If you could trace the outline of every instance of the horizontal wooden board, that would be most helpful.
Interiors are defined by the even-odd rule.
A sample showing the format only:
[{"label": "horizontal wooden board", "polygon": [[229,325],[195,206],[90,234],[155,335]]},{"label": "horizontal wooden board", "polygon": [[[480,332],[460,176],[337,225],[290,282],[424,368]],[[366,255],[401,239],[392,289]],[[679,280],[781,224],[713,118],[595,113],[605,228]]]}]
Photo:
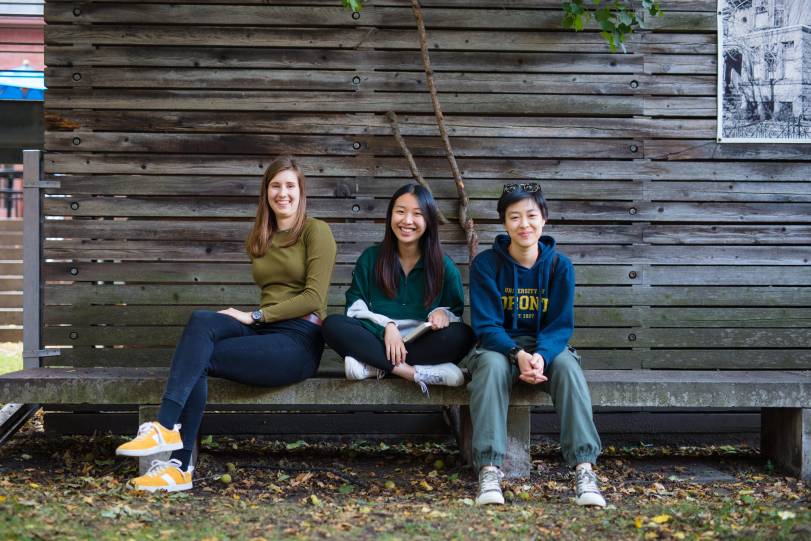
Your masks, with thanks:
[{"label": "horizontal wooden board", "polygon": [[[676,264],[685,263],[709,265],[766,265],[778,262],[784,265],[800,265],[807,264],[811,255],[811,246],[690,246],[570,245],[562,244],[561,247],[576,264]],[[93,259],[155,261],[181,261],[198,260],[230,262],[239,262],[245,259],[244,245],[240,242],[217,242],[193,243],[177,241],[104,241],[67,240],[63,241],[48,241],[44,253],[46,258],[82,260]],[[353,262],[368,244],[346,244],[338,251],[337,262]],[[446,253],[459,263],[467,262],[468,246],[450,244],[445,247]]]},{"label": "horizontal wooden board", "polygon": [[[575,306],[686,306],[720,306],[806,307],[811,306],[811,292],[808,288],[769,286],[758,287],[668,286],[619,287],[615,286],[584,286],[576,288]],[[257,302],[259,291],[256,286],[235,284],[223,285],[198,284],[194,285],[149,284],[135,285],[105,285],[74,284],[65,286],[46,285],[44,289],[44,301],[46,305],[78,304],[187,305],[250,305]],[[329,289],[328,304],[343,305],[346,286],[334,286]]]},{"label": "horizontal wooden board", "polygon": [[[48,89],[64,88],[76,91],[115,87],[126,94],[133,89],[190,89],[225,90],[237,88],[248,90],[303,90],[384,92],[428,92],[424,74],[419,71],[326,70],[215,68],[149,68],[133,67],[127,70],[113,68],[80,66],[74,67],[48,68],[47,77]],[[605,75],[594,74],[439,72],[434,77],[441,94],[456,92],[473,93],[479,92],[533,94],[628,95],[647,94],[689,96],[712,96],[716,88],[714,80],[707,76],[686,75],[675,77],[665,83],[650,76],[639,74]]]},{"label": "horizontal wooden board", "polygon": [[[47,238],[81,239],[175,240],[182,237],[188,241],[213,241],[240,242],[246,238],[254,222],[244,220],[240,222],[172,220],[75,220],[49,220],[43,227],[43,233]],[[579,225],[556,223],[546,227],[545,232],[569,243],[595,243],[628,244],[642,240],[643,230],[636,225]],[[366,221],[354,223],[328,223],[337,243],[382,242],[385,228],[383,223]],[[489,246],[497,235],[505,233],[502,224],[482,223],[476,227],[480,242],[484,246]],[[464,231],[454,222],[439,227],[441,242],[461,243],[465,241]],[[60,240],[52,240],[51,245],[58,246]]]},{"label": "horizontal wooden board", "polygon": [[23,276],[23,261],[14,261],[0,260],[0,276]]},{"label": "horizontal wooden board", "polygon": [[[166,306],[120,305],[67,305],[65,306],[49,306],[43,315],[45,324],[49,326],[70,325],[83,327],[101,325],[113,325],[121,327],[141,327],[147,322],[151,325],[184,326],[194,310],[209,310],[216,311],[224,309],[223,305],[194,306],[196,307],[172,305]],[[635,307],[631,308],[590,307],[576,309],[576,318],[578,326],[587,327],[632,327],[642,325],[643,315],[648,313],[646,308]],[[328,306],[327,314],[344,314],[344,303]],[[237,305],[233,307],[246,311],[253,309],[255,305]],[[469,310],[466,306],[464,317],[469,323]],[[805,313],[798,309],[797,314]]]},{"label": "horizontal wooden board", "polygon": [[0,291],[0,308],[22,308],[23,304],[23,297],[22,292],[18,292]]},{"label": "horizontal wooden board", "polygon": [[[46,48],[45,60],[48,67],[85,66],[228,68],[261,68],[351,70],[395,69],[421,72],[423,68],[419,51],[391,51],[279,48],[158,46],[94,46],[76,47],[52,45]],[[432,67],[438,71],[547,73],[589,73],[598,74],[643,73],[643,56],[636,54],[618,55],[600,52],[574,55],[562,52],[491,52],[435,51],[431,53]]]},{"label": "horizontal wooden board", "polygon": [[[383,115],[368,113],[283,113],[264,111],[174,111],[116,110],[93,111],[48,108],[44,114],[49,132],[64,130],[178,133],[256,133],[295,134],[376,135],[391,136],[391,126]],[[605,137],[635,138],[639,137],[680,138],[687,133],[695,137],[710,138],[715,136],[716,130],[715,120],[695,118],[675,119],[575,117],[546,116],[542,118],[493,116],[447,115],[445,119],[448,133],[453,136],[496,137]],[[401,133],[405,136],[437,136],[438,132],[434,115],[397,114]],[[629,85],[636,79],[629,77]]]},{"label": "horizontal wooden board", "polygon": [[[135,345],[142,347],[173,346],[181,336],[183,328],[179,326],[139,327],[82,327],[74,326],[72,327],[46,327],[43,331],[43,342],[50,346],[64,346],[73,344],[82,346],[93,345]],[[577,328],[572,340],[584,347],[594,347],[605,348],[630,346],[628,329],[591,328]],[[688,340],[685,334],[678,339],[673,338],[674,342]],[[641,340],[640,333],[632,329],[630,332],[638,336],[637,341]],[[778,336],[782,343],[787,341],[782,336]]]},{"label": "horizontal wooden board", "polygon": [[[182,24],[130,24],[78,25],[50,24],[45,28],[46,45],[72,44],[83,45],[133,45],[148,46],[158,43],[165,45],[206,47],[238,46],[243,47],[279,47],[286,48],[403,50],[419,48],[418,34],[414,29],[323,27],[266,27],[249,24],[228,27],[212,25],[190,27]],[[606,42],[598,33],[555,31],[478,30],[458,28],[430,30],[429,51],[514,51],[537,52],[610,52]],[[641,38],[637,35],[630,35],[625,45],[629,51],[635,51]],[[657,42],[655,33],[650,39]]]},{"label": "horizontal wooden board", "polygon": [[22,291],[23,287],[23,281],[22,276],[10,277],[0,276],[0,291]]},{"label": "horizontal wooden board", "polygon": [[646,96],[644,99],[644,114],[653,117],[715,117],[717,112],[717,104],[715,98],[705,97],[678,97]]},{"label": "horizontal wooden board", "polygon": [[690,140],[673,141],[663,140],[647,140],[644,144],[644,157],[659,160],[776,160],[807,161],[811,160],[811,156],[806,145],[797,144],[764,145],[742,144],[721,144],[714,140]]},{"label": "horizontal wooden board", "polygon": [[669,75],[690,74],[695,75],[699,74],[708,75],[713,75],[717,73],[717,58],[716,54],[700,55],[654,54],[646,54],[644,58],[644,73],[649,74],[665,74]]},{"label": "horizontal wooden board", "polygon": [[[765,265],[753,266],[730,265],[697,266],[693,261],[691,265],[666,266],[626,265],[588,265],[579,263],[575,265],[577,285],[703,285],[730,286],[739,285],[758,286],[770,284],[785,286],[811,286],[811,276],[806,265],[794,266]],[[251,284],[250,266],[244,258],[242,262],[226,263],[213,263],[197,261],[181,262],[66,262],[44,262],[43,267],[44,279],[50,281],[115,281],[157,283],[175,282],[208,283],[236,283]],[[354,261],[335,265],[332,281],[337,284],[348,284],[351,278],[351,271]],[[463,278],[467,280],[467,265],[459,265]]]},{"label": "horizontal wooden board", "polygon": [[[754,348],[738,349],[659,349],[655,350],[607,349],[595,349],[581,348],[577,350],[582,356],[583,369],[627,369],[642,368],[699,370],[720,369],[770,370],[779,369],[809,369],[811,365],[811,349],[758,349]],[[43,358],[44,366],[169,366],[175,348],[91,348],[84,345],[70,348],[62,348],[60,356]],[[322,360],[325,365],[340,362],[336,355],[327,349]]]},{"label": "horizontal wooden board", "polygon": [[23,220],[14,218],[10,219],[5,219],[0,219],[0,234],[8,232],[21,232],[23,229]]},{"label": "horizontal wooden board", "polygon": [[0,326],[8,326],[10,325],[21,326],[23,322],[22,312],[22,308],[16,309],[2,308],[0,311]]},{"label": "horizontal wooden board", "polygon": [[[320,26],[412,28],[414,24],[414,15],[408,6],[386,6],[371,4],[364,7],[356,18],[350,11],[335,4],[320,7],[267,5],[232,5],[225,7],[201,4],[119,4],[115,3],[95,4],[83,4],[79,12],[75,12],[69,3],[48,3],[45,7],[45,19],[48,24],[66,23],[81,24],[165,24],[168,20],[175,24],[198,25],[220,25],[226,16],[228,24],[258,26]],[[426,28],[445,28],[531,30],[560,30],[561,9],[483,9],[479,8],[451,9],[426,5],[423,10]],[[652,18],[650,24],[658,29],[677,30],[715,30],[715,17],[707,13],[679,13],[668,20]],[[594,21],[585,26],[590,29],[600,28]]]},{"label": "horizontal wooden board", "polygon": [[22,327],[6,327],[0,326],[0,342],[22,342]]},{"label": "horizontal wooden board", "polygon": [[[556,220],[595,221],[656,221],[669,222],[698,221],[743,223],[762,222],[806,223],[811,212],[811,203],[759,203],[668,202],[556,201],[553,206]],[[44,212],[51,216],[65,216],[112,217],[116,216],[198,218],[235,218],[248,219],[254,216],[256,205],[254,198],[203,198],[131,197],[123,198],[75,197],[71,198],[49,198],[44,201]],[[309,198],[307,212],[317,218],[333,218],[384,219],[388,199],[329,199]],[[469,208],[473,219],[494,220],[498,218],[494,202],[487,200],[471,200]],[[450,220],[456,216],[457,202],[441,200],[437,204]]]},{"label": "horizontal wooden board", "polygon": [[[585,180],[548,179],[542,182],[543,193],[554,211],[558,200],[623,200],[735,202],[811,202],[811,188],[808,183],[790,182],[733,181],[729,182],[703,181]],[[218,196],[258,196],[261,180],[261,176],[208,176],[205,183],[199,183],[199,175],[68,175],[58,177],[60,189],[48,189],[47,194],[82,195],[153,195]],[[309,176],[307,180],[307,194],[312,197],[363,197],[386,198],[404,184],[413,183],[413,178],[383,177],[370,178]],[[514,178],[472,178],[465,181],[466,191],[471,199],[498,199],[504,184],[514,182]],[[450,178],[428,178],[436,199],[457,198],[457,189]]]},{"label": "horizontal wooden board", "polygon": [[[804,328],[811,327],[811,307],[798,308],[788,307],[773,308],[755,307],[704,307],[696,308],[674,307],[579,307],[575,308],[576,327],[622,326],[626,327],[715,329],[722,328],[750,328],[773,329]],[[192,307],[179,305],[159,306],[127,305],[84,305],[49,306],[43,315],[46,326],[69,325],[83,326],[96,325],[141,326],[147,322],[151,325],[184,325],[194,310],[222,310],[224,305],[213,305]],[[344,307],[340,304],[328,306],[328,314],[343,313]],[[13,314],[6,319],[10,323],[21,317],[21,312],[0,312],[0,321],[3,314]],[[254,305],[237,305],[238,310],[251,310]],[[464,317],[469,319],[469,311]]]},{"label": "horizontal wooden board", "polygon": [[[809,343],[811,331],[807,329],[716,329],[703,329],[697,328],[683,329],[599,328],[577,327],[571,341],[583,348],[641,347],[672,348],[705,348],[709,345],[715,348],[741,348],[754,347],[763,349],[778,348],[805,348]],[[183,326],[157,326],[128,327],[120,326],[88,327],[77,326],[65,327],[46,327],[43,331],[43,342],[48,345],[136,345],[141,347],[171,346],[177,343],[183,331]],[[18,332],[22,329],[6,329],[10,332]],[[0,337],[3,331],[0,327]]]},{"label": "horizontal wooden board", "polygon": [[[356,112],[385,113],[392,110],[407,113],[428,113],[433,111],[429,93],[421,92],[379,92],[373,93],[347,92],[208,90],[144,90],[94,89],[91,94],[58,89],[49,89],[45,99],[45,108],[140,109],[180,111],[193,110],[276,111],[295,112]],[[478,111],[484,114],[517,114],[530,115],[559,114],[562,110],[574,115],[598,112],[603,116],[628,116],[643,113],[647,107],[639,96],[599,96],[564,94],[558,95],[467,93],[443,94],[442,107],[448,114]],[[694,100],[680,107],[690,108],[688,114],[681,110],[671,113],[664,111],[663,100],[656,100],[657,116],[706,116],[712,111],[714,100],[706,98],[679,98],[672,102],[674,108],[685,100]]]},{"label": "horizontal wooden board", "polygon": [[[811,285],[811,275],[808,271],[807,264],[796,266],[777,266],[774,261],[770,264],[748,267],[736,265],[722,266],[696,266],[694,262],[685,265],[675,266],[651,266],[644,269],[642,275],[646,284],[657,285],[675,285],[756,286],[767,284],[773,284],[781,286],[806,286]],[[802,287],[797,290],[802,292]]]},{"label": "horizontal wooden board", "polygon": [[[649,223],[621,225],[576,225],[553,221],[545,227],[545,232],[565,244],[628,244],[632,243],[708,245],[811,245],[811,225],[791,225],[676,225]],[[252,226],[250,221],[209,221],[133,219],[123,220],[74,219],[70,220],[50,220],[44,224],[43,233],[47,238],[82,239],[174,240],[182,237],[189,241],[215,241],[238,242],[246,238]],[[385,226],[381,223],[359,222],[350,224],[329,223],[336,242],[381,242]],[[476,226],[481,245],[489,246],[497,234],[503,234],[504,230],[500,224],[483,223]],[[464,231],[456,224],[448,224],[440,227],[440,239],[444,242],[464,242]],[[60,240],[49,241],[48,247],[58,247]]]},{"label": "horizontal wooden board", "polygon": [[[379,156],[402,156],[402,149],[392,136],[320,136],[221,134],[198,135],[178,134],[99,133],[82,134],[58,132],[46,135],[45,150],[63,151],[104,152],[108,151],[158,154],[162,153],[207,154],[260,154],[264,152],[271,155],[298,154],[350,155],[373,154]],[[456,137],[454,141],[454,154],[459,157],[574,158],[584,154],[599,159],[633,159],[641,146],[641,142],[634,140],[610,139],[528,138],[472,138]],[[445,156],[445,150],[440,137],[408,137],[407,146],[414,156]]]},{"label": "horizontal wooden board", "polygon": [[[807,163],[761,161],[745,162],[682,162],[638,160],[628,161],[602,160],[590,160],[586,158],[579,160],[488,159],[463,158],[458,161],[464,178],[562,179],[569,180],[592,179],[626,180],[631,179],[671,180],[807,182]],[[76,174],[152,174],[259,175],[269,163],[268,156],[245,156],[241,159],[221,156],[197,156],[192,159],[177,155],[151,156],[111,153],[105,154],[48,152],[43,160],[45,173]],[[301,160],[301,166],[305,174],[318,176],[401,177],[411,176],[405,159],[380,157],[335,157],[311,156]],[[419,165],[423,176],[449,178],[447,159],[423,158]]]},{"label": "horizontal wooden board", "polygon": [[[260,175],[249,176],[207,176],[204,184],[197,175],[66,175],[52,178],[61,184],[59,189],[47,189],[47,194],[74,195],[152,195],[217,196],[243,196],[258,197],[262,179]],[[563,199],[578,200],[629,200],[644,199],[647,192],[655,199],[660,193],[663,199],[671,192],[677,193],[679,199],[690,199],[703,191],[719,194],[716,200],[759,200],[771,194],[773,200],[785,192],[785,200],[802,201],[799,190],[791,188],[792,184],[769,183],[761,188],[755,184],[736,185],[731,189],[727,183],[722,185],[685,183],[673,185],[673,190],[641,181],[603,180],[546,180],[541,187],[547,200]],[[405,184],[413,184],[414,178],[384,177],[369,179],[348,176],[342,177],[307,176],[306,189],[308,197],[359,197],[387,198]],[[498,199],[505,184],[514,182],[515,178],[493,179],[465,179],[466,191],[471,199]],[[436,199],[456,198],[458,192],[451,178],[427,178]]]}]

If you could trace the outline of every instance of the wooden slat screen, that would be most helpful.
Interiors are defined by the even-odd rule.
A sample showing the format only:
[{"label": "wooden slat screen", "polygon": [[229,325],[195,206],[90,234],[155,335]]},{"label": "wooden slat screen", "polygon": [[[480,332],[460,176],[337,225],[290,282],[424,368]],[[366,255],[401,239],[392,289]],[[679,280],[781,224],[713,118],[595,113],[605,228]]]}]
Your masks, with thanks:
[{"label": "wooden slat screen", "polygon": [[[364,247],[381,238],[387,197],[411,176],[384,116],[391,109],[399,114],[402,132],[447,215],[455,216],[455,191],[435,125],[421,65],[413,16],[406,0],[369,1],[357,20],[335,0],[281,3],[252,0],[205,2],[66,2],[46,2],[46,175],[62,183],[45,198],[45,341],[51,347],[66,346],[61,356],[45,359],[52,364],[83,366],[165,365],[185,321],[194,308],[252,307],[258,297],[241,244],[251,220],[263,168],[279,153],[297,154],[309,174],[310,213],[330,222],[340,246],[329,310],[340,311],[352,264]],[[452,141],[471,196],[485,248],[499,231],[494,202],[504,182],[539,179],[550,202],[551,220],[547,228],[576,265],[578,279],[576,343],[588,368],[731,369],[811,369],[811,271],[811,189],[808,147],[801,145],[719,145],[715,140],[716,0],[662,1],[666,14],[629,39],[627,54],[611,54],[597,32],[570,33],[560,29],[560,0],[486,2],[462,0],[423,0],[431,55]],[[466,251],[460,231],[450,224],[441,231],[447,250],[467,275]]]}]

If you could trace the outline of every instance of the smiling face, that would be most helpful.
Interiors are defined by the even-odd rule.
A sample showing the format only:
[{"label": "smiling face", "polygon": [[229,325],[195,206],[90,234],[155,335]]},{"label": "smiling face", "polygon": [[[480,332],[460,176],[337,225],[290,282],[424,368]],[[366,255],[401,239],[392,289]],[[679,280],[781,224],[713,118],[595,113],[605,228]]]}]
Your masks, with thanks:
[{"label": "smiling face", "polygon": [[297,174],[292,170],[288,169],[279,172],[268,183],[267,195],[268,203],[276,218],[276,222],[280,224],[285,221],[289,221],[295,217],[298,210],[300,198],[300,186]]},{"label": "smiling face", "polygon": [[417,198],[412,193],[405,193],[396,199],[393,206],[390,226],[400,245],[412,245],[419,242],[426,230],[426,220]]},{"label": "smiling face", "polygon": [[535,200],[531,198],[525,198],[507,207],[504,217],[504,226],[511,239],[511,242],[523,248],[527,248],[537,245],[542,233],[545,222],[541,210]]}]

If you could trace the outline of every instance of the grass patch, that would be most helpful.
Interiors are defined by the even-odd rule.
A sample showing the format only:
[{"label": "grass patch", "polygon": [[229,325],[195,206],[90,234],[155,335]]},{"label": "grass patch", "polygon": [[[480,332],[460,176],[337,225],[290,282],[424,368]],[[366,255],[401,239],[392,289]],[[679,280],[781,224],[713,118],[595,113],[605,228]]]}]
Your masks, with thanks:
[{"label": "grass patch", "polygon": [[[810,487],[803,482],[773,473],[749,448],[683,448],[662,450],[628,448],[608,450],[598,469],[609,505],[607,509],[582,509],[573,504],[573,480],[555,448],[533,447],[534,472],[529,480],[505,482],[505,487],[514,495],[508,505],[481,509],[471,504],[477,484],[472,471],[456,465],[456,448],[439,444],[351,444],[261,442],[251,439],[206,438],[192,491],[168,495],[135,493],[127,488],[127,480],[136,475],[136,461],[113,458],[113,450],[124,438],[109,436],[48,438],[30,427],[0,449],[0,531],[4,539],[345,539],[350,540],[467,539],[644,540],[650,539],[731,540],[806,540],[811,536]],[[643,467],[647,461],[671,460],[677,472],[684,457],[728,473],[733,482],[693,483]],[[220,477],[228,471],[233,479],[226,483]]]},{"label": "grass patch", "polygon": [[21,370],[23,365],[22,352],[23,347],[21,342],[4,342],[0,344],[0,374]]}]

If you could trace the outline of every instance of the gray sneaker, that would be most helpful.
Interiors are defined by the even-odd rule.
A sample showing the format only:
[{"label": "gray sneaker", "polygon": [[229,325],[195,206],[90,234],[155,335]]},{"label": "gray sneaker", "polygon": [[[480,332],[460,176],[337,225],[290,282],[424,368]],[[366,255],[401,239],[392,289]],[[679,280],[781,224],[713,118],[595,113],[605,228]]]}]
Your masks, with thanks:
[{"label": "gray sneaker", "polygon": [[594,506],[605,507],[606,503],[598,487],[598,480],[596,474],[591,470],[583,468],[576,469],[576,501],[577,505],[586,506]]},{"label": "gray sneaker", "polygon": [[464,384],[464,376],[460,368],[452,363],[444,363],[436,365],[415,365],[414,382],[418,384],[423,394],[428,395],[428,385],[460,386]]},{"label": "gray sneaker", "polygon": [[501,488],[500,482],[504,475],[498,467],[490,465],[482,467],[479,472],[479,492],[475,502],[477,505],[500,504],[504,504],[504,499]]}]

